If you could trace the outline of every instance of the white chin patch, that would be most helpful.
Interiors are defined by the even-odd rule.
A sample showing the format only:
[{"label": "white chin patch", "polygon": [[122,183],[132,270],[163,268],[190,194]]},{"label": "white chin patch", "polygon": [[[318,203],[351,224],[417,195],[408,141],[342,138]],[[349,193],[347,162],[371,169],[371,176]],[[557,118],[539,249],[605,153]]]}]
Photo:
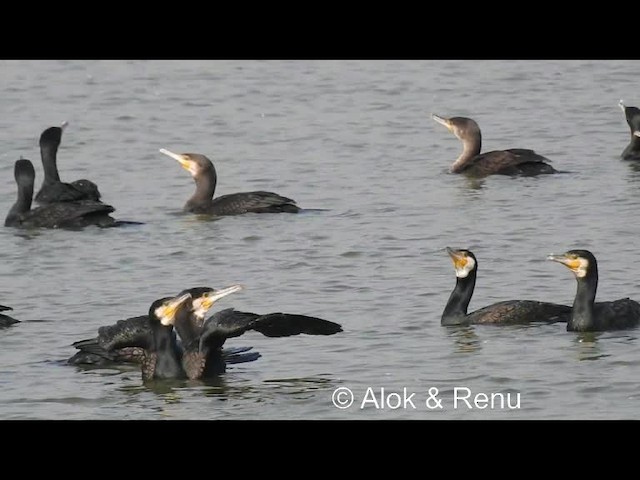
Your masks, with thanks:
[{"label": "white chin patch", "polygon": [[196,317],[196,318],[201,319],[205,316],[208,310],[202,306],[200,304],[193,312]]},{"label": "white chin patch", "polygon": [[465,266],[460,268],[456,268],[456,277],[459,278],[466,278],[469,274],[475,267],[475,260],[471,257],[467,257],[466,260],[467,260]]},{"label": "white chin patch", "polygon": [[574,272],[577,278],[582,278],[587,274],[587,270],[589,266],[589,262],[588,260],[583,258],[579,258],[579,265],[578,267]]},{"label": "white chin patch", "polygon": [[165,326],[172,326],[171,321],[168,317],[167,319],[166,311],[166,307],[161,306],[156,309],[154,313],[155,313],[156,317],[160,319],[161,324]]}]

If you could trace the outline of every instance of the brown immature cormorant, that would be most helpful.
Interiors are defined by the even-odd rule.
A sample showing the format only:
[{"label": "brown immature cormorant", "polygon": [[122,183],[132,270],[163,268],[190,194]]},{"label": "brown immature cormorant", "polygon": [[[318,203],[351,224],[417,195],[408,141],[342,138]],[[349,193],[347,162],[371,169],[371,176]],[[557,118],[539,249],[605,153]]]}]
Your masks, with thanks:
[{"label": "brown immature cormorant", "polygon": [[621,154],[621,158],[624,160],[640,160],[640,134],[640,109],[633,107],[626,107],[621,99],[618,105],[619,105],[625,115],[625,118],[630,130],[631,137],[629,143]]},{"label": "brown immature cormorant", "polygon": [[598,279],[598,270],[595,256],[587,250],[570,250],[563,254],[557,255],[551,254],[546,258],[563,264],[573,272],[577,281],[577,290],[573,305],[571,318],[567,325],[567,331],[600,331],[624,329],[636,326],[640,323],[640,304],[628,298],[604,302],[595,302]]},{"label": "brown immature cormorant", "polygon": [[101,196],[96,185],[91,181],[84,179],[75,181],[69,184],[60,181],[57,165],[57,153],[61,140],[62,133],[68,122],[64,122],[61,127],[52,127],[48,128],[41,134],[39,142],[44,173],[44,179],[41,187],[35,197],[35,202],[42,205],[52,203],[85,200],[99,201]]},{"label": "brown immature cormorant", "polygon": [[494,174],[531,176],[533,175],[559,173],[552,166],[546,163],[548,159],[528,149],[510,149],[481,153],[481,132],[477,123],[470,118],[460,117],[444,118],[434,114],[431,117],[439,124],[443,125],[457,137],[463,143],[463,152],[450,167],[450,173],[463,173],[475,177],[483,177]]},{"label": "brown immature cormorant", "polygon": [[224,195],[213,199],[217,180],[216,171],[211,161],[204,155],[193,153],[177,154],[161,148],[160,152],[178,161],[192,176],[196,184],[196,192],[185,204],[184,211],[199,214],[207,214],[220,216],[227,215],[235,215],[247,213],[298,213],[300,209],[294,200],[271,192],[261,191],[246,192]]},{"label": "brown immature cormorant", "polygon": [[453,262],[456,274],[456,285],[450,296],[441,318],[441,325],[496,324],[523,324],[533,322],[568,322],[572,309],[568,306],[544,302],[525,300],[514,300],[502,301],[477,310],[471,313],[467,313],[468,306],[472,297],[476,281],[478,264],[475,256],[470,250],[455,250],[448,247],[446,249]]},{"label": "brown immature cormorant", "polygon": [[[16,323],[20,323],[19,320],[13,318],[5,314],[0,314],[0,327],[6,327]],[[0,305],[0,312],[5,311],[10,311],[14,308],[1,305]]]},{"label": "brown immature cormorant", "polygon": [[31,208],[35,177],[35,172],[31,160],[21,159],[15,162],[14,173],[18,189],[17,200],[8,213],[4,225],[8,227],[29,228],[63,228],[76,229],[91,225],[102,227],[114,227],[131,224],[141,224],[138,222],[116,220],[109,215],[115,210],[112,206],[91,200],[83,200],[71,202],[61,202],[44,205],[32,210]]}]

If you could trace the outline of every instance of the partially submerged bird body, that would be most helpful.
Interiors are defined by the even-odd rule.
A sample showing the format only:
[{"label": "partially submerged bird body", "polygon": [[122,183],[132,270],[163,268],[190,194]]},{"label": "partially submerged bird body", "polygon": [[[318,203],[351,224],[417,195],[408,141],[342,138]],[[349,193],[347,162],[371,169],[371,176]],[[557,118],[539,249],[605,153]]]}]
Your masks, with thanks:
[{"label": "partially submerged bird body", "polygon": [[563,254],[557,255],[551,254],[547,258],[562,264],[573,272],[577,281],[577,288],[572,309],[572,313],[566,329],[572,331],[598,331],[617,330],[631,328],[640,324],[640,304],[632,299],[624,298],[613,301],[595,302],[598,280],[598,270],[596,258],[590,251],[581,249],[567,251]]},{"label": "partially submerged bird body", "polygon": [[103,227],[115,227],[127,224],[138,224],[138,222],[120,221],[113,218],[110,214],[115,210],[112,206],[93,200],[84,200],[52,203],[31,209],[35,175],[35,171],[30,160],[26,159],[20,159],[15,162],[14,174],[18,189],[16,201],[5,219],[4,226],[29,229],[30,228],[62,228],[77,229],[92,225]]},{"label": "partially submerged bird body", "polygon": [[[8,315],[0,313],[0,328],[2,328],[7,327],[16,323],[20,323],[20,321]],[[14,308],[1,305],[0,306],[0,312],[14,310],[12,309]]]},{"label": "partially submerged bird body", "polygon": [[238,215],[248,213],[298,213],[300,209],[294,200],[272,192],[264,191],[256,191],[227,194],[213,199],[217,181],[217,174],[212,162],[205,155],[192,153],[177,154],[161,148],[160,152],[178,161],[193,177],[196,185],[196,191],[184,206],[184,211],[199,214],[206,214],[219,216]]},{"label": "partially submerged bird body", "polygon": [[536,153],[534,150],[517,148],[481,153],[482,139],[480,128],[473,119],[462,117],[445,118],[434,114],[432,118],[453,133],[463,144],[463,152],[450,167],[450,173],[463,173],[473,177],[485,177],[492,174],[534,176],[533,175],[559,173],[549,163],[549,159]]},{"label": "partially submerged bird body", "polygon": [[475,286],[477,275],[477,259],[471,251],[462,249],[457,250],[447,247],[447,251],[453,262],[456,273],[456,285],[449,298],[441,317],[441,325],[494,324],[498,325],[525,324],[536,322],[552,323],[557,322],[567,322],[571,314],[571,307],[559,304],[529,300],[512,300],[502,301],[479,309],[470,313],[467,313]]}]

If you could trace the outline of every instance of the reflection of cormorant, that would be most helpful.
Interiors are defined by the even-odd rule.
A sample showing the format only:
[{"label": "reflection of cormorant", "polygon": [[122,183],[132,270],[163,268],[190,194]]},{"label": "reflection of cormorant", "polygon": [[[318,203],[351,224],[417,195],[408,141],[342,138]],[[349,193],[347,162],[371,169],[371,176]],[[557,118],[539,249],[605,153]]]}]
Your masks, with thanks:
[{"label": "reflection of cormorant", "polygon": [[[0,327],[6,327],[13,324],[18,323],[19,323],[19,320],[13,318],[5,314],[0,314]],[[9,311],[13,310],[13,308],[0,305],[0,312],[5,311]]]},{"label": "reflection of cormorant", "polygon": [[640,160],[640,135],[640,109],[633,107],[628,107],[623,104],[622,100],[620,100],[619,105],[625,115],[626,121],[629,127],[631,136],[630,142],[621,154],[621,158],[624,160]]},{"label": "reflection of cormorant", "polygon": [[39,143],[40,143],[41,156],[44,172],[44,179],[41,187],[35,197],[35,202],[39,204],[47,204],[61,202],[84,200],[89,200],[100,201],[100,194],[96,185],[91,181],[84,179],[75,181],[69,184],[60,181],[57,165],[57,153],[61,140],[62,133],[68,122],[64,122],[61,127],[51,127],[46,129],[41,135]]},{"label": "reflection of cormorant", "polygon": [[138,222],[118,221],[108,215],[115,210],[112,206],[91,200],[83,200],[75,202],[63,202],[47,204],[32,210],[31,208],[35,176],[35,172],[31,160],[21,159],[15,162],[14,174],[18,189],[17,201],[10,210],[5,220],[4,226],[24,228],[80,228],[90,225],[94,225],[102,227],[113,227],[128,224],[138,224]]},{"label": "reflection of cormorant", "polygon": [[272,192],[260,191],[244,192],[225,195],[213,199],[217,180],[216,171],[211,161],[204,155],[192,153],[178,154],[160,148],[160,152],[178,161],[192,176],[196,184],[196,191],[184,206],[184,211],[200,214],[208,214],[221,216],[226,215],[235,215],[247,213],[296,213],[300,210],[295,201]]},{"label": "reflection of cormorant", "polygon": [[463,144],[463,152],[450,168],[450,173],[464,173],[471,176],[482,177],[494,174],[513,175],[533,175],[558,173],[553,167],[545,162],[549,162],[549,160],[529,149],[511,149],[481,153],[481,132],[479,126],[474,120],[464,117],[454,117],[447,119],[434,114],[431,117],[438,123],[442,124],[454,134]]},{"label": "reflection of cormorant", "polygon": [[[194,324],[193,319],[185,316],[175,317],[174,326],[183,343],[184,352],[183,357],[183,367],[189,379],[197,379],[216,375],[225,372],[225,359],[222,353],[222,346],[228,338],[237,337],[250,330],[254,330],[268,337],[286,337],[300,334],[317,335],[330,335],[343,331],[339,324],[318,318],[302,315],[282,313],[272,313],[263,315],[238,311],[231,308],[217,312],[207,319],[203,325]],[[218,291],[220,295],[227,295],[242,289],[238,284]]]},{"label": "reflection of cormorant", "polygon": [[485,307],[468,314],[467,310],[475,287],[477,272],[477,260],[474,254],[468,250],[454,250],[448,247],[447,251],[453,261],[456,274],[456,285],[450,296],[441,318],[441,325],[496,324],[520,324],[532,322],[567,322],[571,314],[571,308],[564,305],[527,300],[511,300],[499,302]]},{"label": "reflection of cormorant", "polygon": [[586,250],[572,250],[560,255],[549,255],[547,259],[561,263],[573,272],[577,281],[577,290],[573,305],[571,318],[567,326],[568,331],[598,331],[624,329],[636,326],[640,321],[640,304],[628,298],[605,302],[595,302],[598,279],[598,272],[596,258],[592,253]]},{"label": "reflection of cormorant", "polygon": [[[76,365],[106,366],[123,363],[139,363],[144,359],[145,351],[152,345],[152,330],[148,315],[144,315],[121,320],[112,325],[100,327],[97,336],[92,338],[78,341],[72,344],[78,351],[72,357],[68,359],[68,363]],[[187,293],[191,294],[191,311],[192,321],[196,324],[202,325],[206,313],[220,297],[216,296],[213,289],[206,287],[196,287],[179,292],[178,297]],[[257,359],[260,355],[256,352],[246,353],[252,347],[240,347],[233,349],[225,349],[222,353],[227,363],[240,363]]]}]

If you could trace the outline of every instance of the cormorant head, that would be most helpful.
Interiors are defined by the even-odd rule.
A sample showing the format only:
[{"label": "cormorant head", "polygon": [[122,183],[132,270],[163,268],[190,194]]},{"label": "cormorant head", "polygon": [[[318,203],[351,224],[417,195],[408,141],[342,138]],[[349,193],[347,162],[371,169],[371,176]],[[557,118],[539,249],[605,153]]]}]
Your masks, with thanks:
[{"label": "cormorant head", "polygon": [[201,174],[201,173],[214,168],[212,163],[205,155],[194,153],[186,153],[180,154],[174,153],[165,149],[159,149],[160,152],[174,159],[180,163],[182,167],[188,171],[194,178]]},{"label": "cormorant head", "polygon": [[546,259],[558,262],[564,265],[572,271],[578,279],[583,278],[591,271],[595,271],[597,268],[597,263],[594,255],[590,251],[577,249],[575,250],[570,250],[560,255],[550,254]]},{"label": "cormorant head", "polygon": [[196,287],[184,290],[179,295],[189,293],[192,298],[192,310],[194,315],[200,320],[204,319],[204,317],[209,309],[220,299],[232,293],[234,293],[242,289],[242,285],[234,285],[217,290],[209,287]]},{"label": "cormorant head", "polygon": [[191,293],[186,293],[176,297],[167,297],[159,299],[153,302],[149,310],[149,318],[158,322],[164,326],[170,326],[172,325],[179,310],[184,308],[185,302],[191,298]]},{"label": "cormorant head", "polygon": [[472,119],[465,117],[456,117],[448,118],[441,117],[435,114],[432,114],[432,118],[438,123],[444,126],[459,139],[462,140],[469,138],[478,137],[480,134],[480,129],[477,123]]},{"label": "cormorant head", "polygon": [[60,145],[62,133],[64,129],[68,124],[65,120],[60,127],[50,127],[43,131],[40,137],[39,143],[41,147],[48,145]]},{"label": "cormorant head", "polygon": [[463,249],[453,249],[446,246],[446,250],[453,262],[457,278],[465,278],[473,271],[477,270],[477,260],[475,256],[471,251]]},{"label": "cormorant head", "polygon": [[16,182],[20,185],[24,185],[33,184],[35,179],[35,171],[32,163],[30,160],[21,158],[15,162],[14,170],[14,174]]}]

